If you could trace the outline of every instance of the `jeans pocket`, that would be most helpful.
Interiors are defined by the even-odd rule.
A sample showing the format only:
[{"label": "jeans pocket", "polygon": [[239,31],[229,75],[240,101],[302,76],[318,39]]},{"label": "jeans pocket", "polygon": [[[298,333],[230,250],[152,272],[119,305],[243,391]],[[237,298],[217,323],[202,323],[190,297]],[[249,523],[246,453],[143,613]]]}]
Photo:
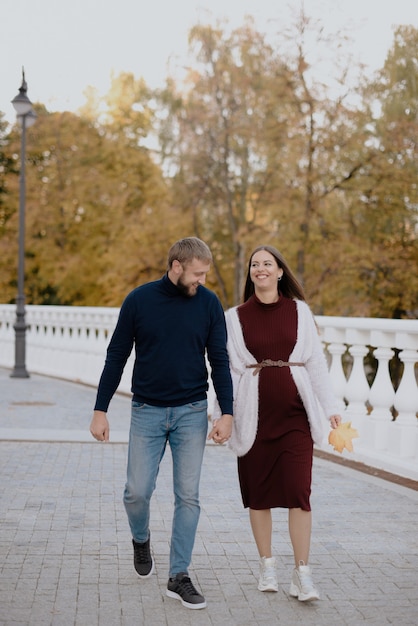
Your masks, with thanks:
[{"label": "jeans pocket", "polygon": [[194,402],[188,403],[187,407],[196,412],[202,411],[207,411],[208,403],[206,399]]}]

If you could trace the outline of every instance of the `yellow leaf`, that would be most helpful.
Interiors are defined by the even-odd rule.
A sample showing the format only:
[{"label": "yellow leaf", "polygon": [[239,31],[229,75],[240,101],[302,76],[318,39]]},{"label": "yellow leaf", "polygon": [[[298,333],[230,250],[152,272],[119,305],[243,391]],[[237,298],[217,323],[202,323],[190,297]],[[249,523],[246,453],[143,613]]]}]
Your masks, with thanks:
[{"label": "yellow leaf", "polygon": [[333,446],[335,450],[341,453],[345,447],[348,451],[352,452],[353,448],[352,439],[359,437],[358,432],[356,429],[351,428],[351,422],[344,423],[340,423],[338,427],[332,430],[331,431],[328,438],[328,442]]}]

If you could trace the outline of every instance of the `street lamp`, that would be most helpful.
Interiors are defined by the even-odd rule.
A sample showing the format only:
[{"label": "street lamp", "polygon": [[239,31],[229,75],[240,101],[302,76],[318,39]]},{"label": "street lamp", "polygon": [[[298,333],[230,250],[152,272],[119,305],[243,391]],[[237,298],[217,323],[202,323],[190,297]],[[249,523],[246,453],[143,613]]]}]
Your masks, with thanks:
[{"label": "street lamp", "polygon": [[24,269],[25,229],[25,171],[26,149],[26,129],[34,124],[36,117],[32,104],[27,95],[27,85],[25,78],[24,69],[22,69],[22,83],[18,95],[11,101],[17,113],[17,120],[21,127],[21,151],[19,185],[19,228],[18,251],[18,292],[16,302],[16,320],[14,325],[15,333],[15,365],[10,377],[19,378],[28,378],[29,376],[25,366],[26,356],[26,331],[27,327],[25,319]]}]

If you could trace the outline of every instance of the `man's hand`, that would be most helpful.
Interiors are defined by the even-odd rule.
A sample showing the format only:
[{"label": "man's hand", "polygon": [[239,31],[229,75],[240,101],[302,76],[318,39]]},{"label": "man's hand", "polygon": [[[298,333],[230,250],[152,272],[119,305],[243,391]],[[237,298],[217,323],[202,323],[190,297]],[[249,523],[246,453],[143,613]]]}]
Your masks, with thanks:
[{"label": "man's hand", "polygon": [[101,441],[109,441],[109,423],[105,412],[95,410],[92,419],[90,426],[90,431],[92,435],[96,440]]},{"label": "man's hand", "polygon": [[213,439],[214,443],[222,444],[229,440],[232,432],[232,428],[233,416],[229,414],[223,414],[219,419],[214,422],[213,427],[211,431],[208,436],[208,440]]}]

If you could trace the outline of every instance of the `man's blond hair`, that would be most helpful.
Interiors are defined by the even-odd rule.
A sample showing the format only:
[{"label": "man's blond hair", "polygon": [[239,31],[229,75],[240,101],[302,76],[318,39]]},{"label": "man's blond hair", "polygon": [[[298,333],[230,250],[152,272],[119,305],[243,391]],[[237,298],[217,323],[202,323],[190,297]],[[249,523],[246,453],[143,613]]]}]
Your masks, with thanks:
[{"label": "man's blond hair", "polygon": [[197,237],[188,237],[180,240],[173,244],[168,253],[168,270],[170,270],[174,260],[178,260],[183,265],[189,263],[194,259],[205,262],[211,263],[213,259],[212,254],[207,244]]}]

